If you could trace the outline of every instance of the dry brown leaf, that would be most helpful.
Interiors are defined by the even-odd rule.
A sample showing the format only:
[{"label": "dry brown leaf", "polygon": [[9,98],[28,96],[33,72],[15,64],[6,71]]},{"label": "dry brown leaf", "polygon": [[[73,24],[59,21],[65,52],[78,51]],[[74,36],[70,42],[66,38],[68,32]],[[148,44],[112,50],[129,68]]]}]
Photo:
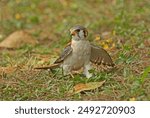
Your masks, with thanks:
[{"label": "dry brown leaf", "polygon": [[29,44],[34,45],[38,43],[37,40],[28,33],[22,30],[14,32],[13,33],[9,35],[9,36],[0,43],[0,47],[5,48],[18,48],[24,45],[25,44]]},{"label": "dry brown leaf", "polygon": [[71,95],[79,93],[83,91],[92,90],[93,90],[102,86],[105,82],[105,80],[100,82],[95,82],[85,83],[87,84],[80,83],[74,86],[73,88],[74,89],[69,91],[69,95]]},{"label": "dry brown leaf", "polygon": [[136,101],[136,99],[137,98],[133,97],[128,100],[130,101]]}]

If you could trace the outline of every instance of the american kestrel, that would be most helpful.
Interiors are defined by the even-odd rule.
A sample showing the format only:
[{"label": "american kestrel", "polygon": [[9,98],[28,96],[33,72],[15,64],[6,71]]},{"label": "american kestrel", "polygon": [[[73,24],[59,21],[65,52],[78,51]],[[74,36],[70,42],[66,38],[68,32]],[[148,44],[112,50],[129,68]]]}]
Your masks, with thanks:
[{"label": "american kestrel", "polygon": [[92,63],[96,65],[101,65],[101,64],[113,67],[114,65],[114,64],[111,58],[107,52],[103,48],[96,46],[92,44],[87,40],[88,32],[86,28],[82,26],[75,26],[70,29],[71,41],[64,49],[57,60],[51,66],[47,67],[40,67],[35,69],[52,69],[58,67],[62,67],[63,69],[64,75],[71,74],[72,71],[81,69],[82,67],[83,69],[83,74],[88,78],[92,77],[92,75],[89,71],[91,68],[92,70]]}]

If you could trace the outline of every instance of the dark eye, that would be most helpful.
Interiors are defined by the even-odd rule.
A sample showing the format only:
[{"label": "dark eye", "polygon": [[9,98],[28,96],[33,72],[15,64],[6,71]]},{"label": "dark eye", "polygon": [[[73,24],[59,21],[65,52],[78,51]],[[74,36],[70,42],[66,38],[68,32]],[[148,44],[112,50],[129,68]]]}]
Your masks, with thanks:
[{"label": "dark eye", "polygon": [[80,29],[75,30],[78,32],[80,32]]}]

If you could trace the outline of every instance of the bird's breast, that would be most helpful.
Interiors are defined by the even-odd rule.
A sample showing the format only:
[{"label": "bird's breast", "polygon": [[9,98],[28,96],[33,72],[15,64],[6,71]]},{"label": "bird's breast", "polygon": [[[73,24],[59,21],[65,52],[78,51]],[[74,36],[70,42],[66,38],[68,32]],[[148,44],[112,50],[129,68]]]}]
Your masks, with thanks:
[{"label": "bird's breast", "polygon": [[69,56],[68,57],[64,62],[66,65],[70,65],[71,66],[73,70],[77,70],[84,66],[84,64],[88,62],[90,60],[90,56],[91,50],[90,43],[87,41],[75,41],[77,42],[72,42],[72,45],[71,46],[73,50],[72,54]]}]

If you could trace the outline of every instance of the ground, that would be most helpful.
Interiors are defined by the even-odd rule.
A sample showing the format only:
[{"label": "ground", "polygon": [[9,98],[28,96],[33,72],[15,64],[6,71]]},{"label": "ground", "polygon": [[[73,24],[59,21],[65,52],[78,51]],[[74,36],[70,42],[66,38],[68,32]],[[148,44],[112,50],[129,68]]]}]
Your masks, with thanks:
[{"label": "ground", "polygon": [[[0,0],[0,41],[4,40],[9,35],[13,32],[20,30],[24,30],[32,35],[39,43],[37,46],[25,45],[17,49],[0,49],[0,100],[150,100],[150,13],[150,0],[71,0],[73,1],[65,0],[23,0]],[[69,42],[70,38],[68,31],[70,27],[75,26],[73,25],[80,24],[88,28],[89,34],[88,39],[95,44],[103,47],[108,51],[117,67],[113,71],[109,72],[104,71],[98,72],[93,72],[95,73],[94,77],[88,79],[80,75],[76,75],[73,79],[69,76],[63,77],[61,73],[61,69],[54,70],[50,72],[46,70],[39,71],[33,69],[33,67],[50,65],[59,55],[65,45]],[[69,96],[67,96],[67,92],[75,85],[79,83],[98,82],[106,79],[106,81],[103,86],[94,90],[84,92]]]}]

